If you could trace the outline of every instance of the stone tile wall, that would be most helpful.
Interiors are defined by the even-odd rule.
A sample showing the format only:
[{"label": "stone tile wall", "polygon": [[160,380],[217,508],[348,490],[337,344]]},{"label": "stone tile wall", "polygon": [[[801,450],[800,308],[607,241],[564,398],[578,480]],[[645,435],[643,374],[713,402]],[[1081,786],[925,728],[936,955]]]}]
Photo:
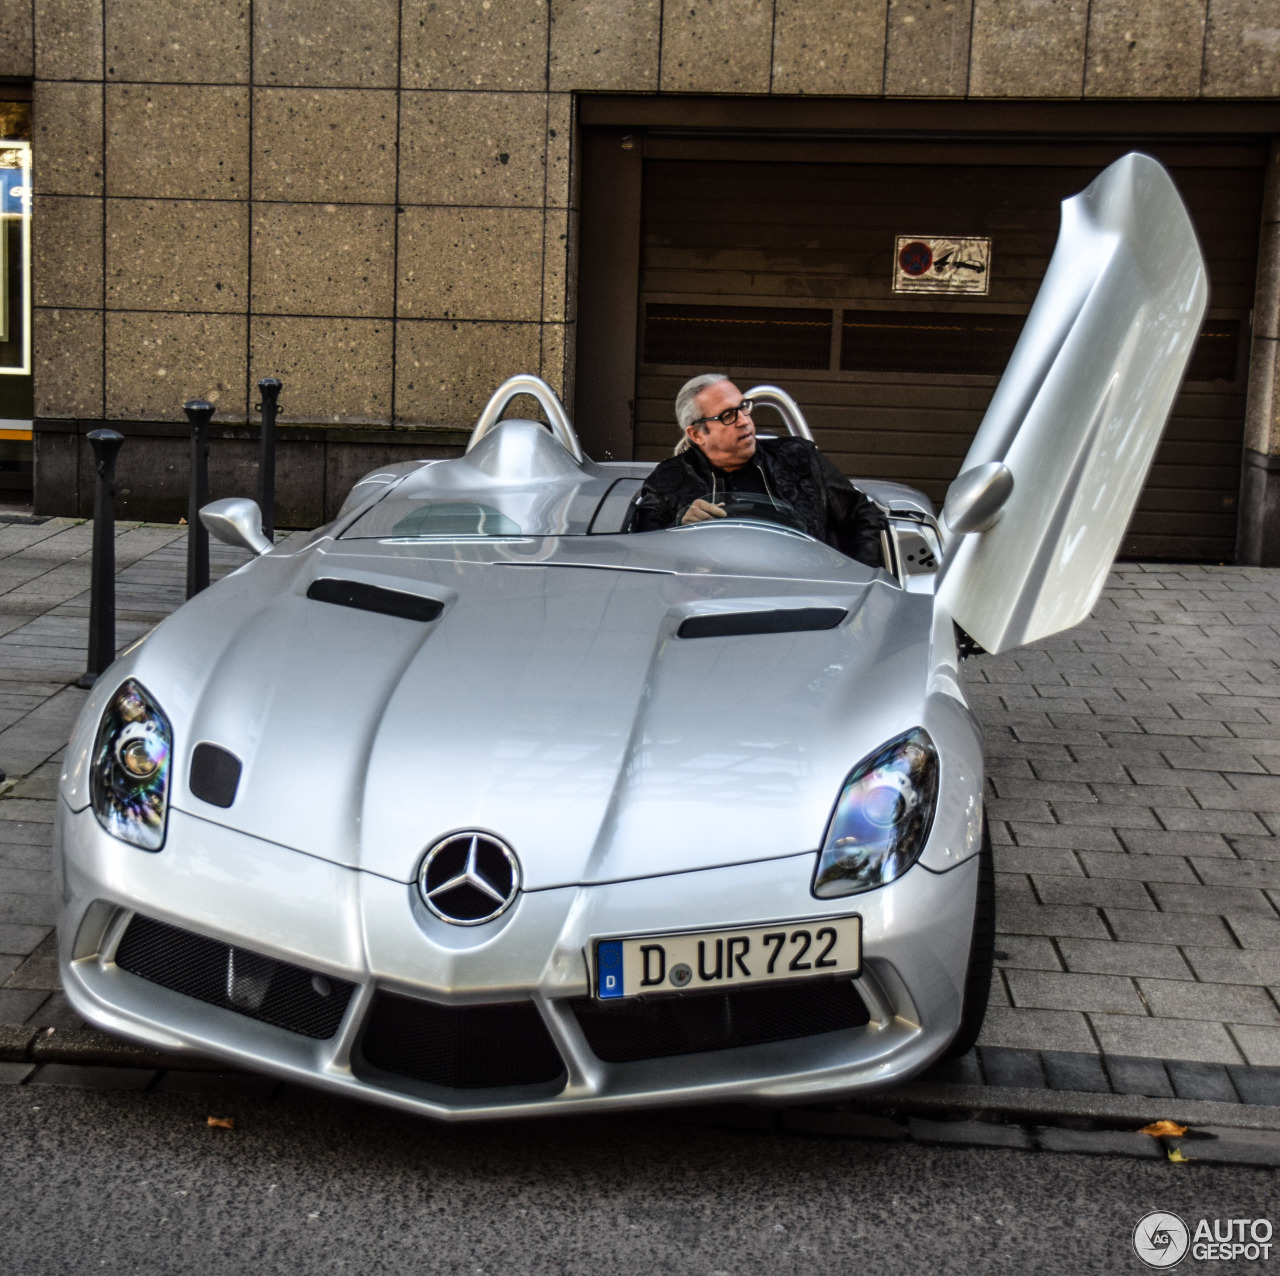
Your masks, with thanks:
[{"label": "stone tile wall", "polygon": [[244,420],[261,375],[285,380],[284,421],[376,425],[465,425],[503,374],[529,368],[563,388],[573,343],[573,92],[598,91],[1052,98],[1275,95],[1280,85],[1280,6],[1270,0],[723,0],[682,7],[656,0],[334,0],[0,0],[0,75],[34,77],[36,415],[43,417],[175,420],[177,404],[196,393],[216,400],[223,421]]}]

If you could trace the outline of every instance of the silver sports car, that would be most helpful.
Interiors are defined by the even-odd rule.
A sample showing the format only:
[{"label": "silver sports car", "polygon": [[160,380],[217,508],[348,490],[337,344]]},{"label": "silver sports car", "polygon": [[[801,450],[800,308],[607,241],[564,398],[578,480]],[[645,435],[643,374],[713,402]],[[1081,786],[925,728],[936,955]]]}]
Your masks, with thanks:
[{"label": "silver sports car", "polygon": [[[1196,237],[1170,178],[1151,158],[1132,154],[1064,204],[1060,241],[1020,341],[942,513],[908,487],[860,483],[888,514],[883,568],[866,567],[796,529],[783,508],[741,506],[723,520],[637,534],[628,529],[647,464],[591,462],[551,389],[532,376],[505,381],[482,414],[463,458],[396,466],[361,480],[335,521],[298,545],[270,546],[252,501],[218,501],[202,513],[212,532],[259,554],[128,649],[92,689],[68,749],[55,830],[62,977],[72,1005],[92,1024],[160,1048],[192,1051],[439,1117],[466,1118],[730,1098],[812,1100],[892,1085],[973,1042],[982,1023],[993,955],[992,867],[984,833],[982,741],[960,677],[958,642],[998,652],[1078,624],[1094,603],[1129,519],[1204,313],[1207,285]],[[753,388],[795,434],[808,435],[800,409],[777,387]],[[537,397],[550,425],[501,417],[519,393]]]}]

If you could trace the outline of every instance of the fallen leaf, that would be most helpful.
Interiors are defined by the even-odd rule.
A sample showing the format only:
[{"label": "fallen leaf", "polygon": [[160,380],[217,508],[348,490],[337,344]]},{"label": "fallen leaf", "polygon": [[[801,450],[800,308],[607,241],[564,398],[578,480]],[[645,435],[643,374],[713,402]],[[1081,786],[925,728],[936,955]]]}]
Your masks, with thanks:
[{"label": "fallen leaf", "polygon": [[229,1130],[234,1130],[235,1126],[234,1118],[209,1116],[207,1120],[208,1127]]},{"label": "fallen leaf", "polygon": [[187,520],[183,517],[178,520],[178,525],[183,526],[187,525]]},{"label": "fallen leaf", "polygon": [[1179,1148],[1174,1147],[1168,1151],[1168,1158],[1171,1162],[1180,1163],[1190,1163],[1191,1159],[1184,1156]]},{"label": "fallen leaf", "polygon": [[1186,1134],[1186,1127],[1168,1119],[1155,1121],[1137,1132],[1156,1137],[1169,1136],[1180,1137]]}]

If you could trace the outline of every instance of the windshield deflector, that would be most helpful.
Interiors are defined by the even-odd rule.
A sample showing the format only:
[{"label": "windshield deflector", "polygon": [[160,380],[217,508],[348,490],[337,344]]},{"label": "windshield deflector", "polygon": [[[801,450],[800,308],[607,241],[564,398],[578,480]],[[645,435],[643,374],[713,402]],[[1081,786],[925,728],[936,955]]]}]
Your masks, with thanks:
[{"label": "windshield deflector", "polygon": [[585,535],[598,507],[617,476],[588,462],[579,462],[538,423],[513,419],[500,422],[464,456],[424,467],[377,502],[341,534],[343,539],[454,540]]}]

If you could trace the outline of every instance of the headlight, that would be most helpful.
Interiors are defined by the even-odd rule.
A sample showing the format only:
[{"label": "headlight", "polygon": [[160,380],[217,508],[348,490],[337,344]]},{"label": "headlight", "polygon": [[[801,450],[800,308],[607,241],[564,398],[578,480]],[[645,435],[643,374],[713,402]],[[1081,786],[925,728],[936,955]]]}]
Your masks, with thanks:
[{"label": "headlight", "polygon": [[845,783],[828,826],[813,885],[813,894],[821,898],[844,896],[882,886],[902,875],[919,857],[927,840],[935,809],[938,784],[938,760],[927,732],[918,728],[892,740],[853,770]]},{"label": "headlight", "polygon": [[95,744],[92,767],[92,806],[101,825],[115,837],[147,850],[159,850],[164,843],[172,740],[171,726],[153,699],[136,681],[126,680],[114,693],[104,713]]}]

